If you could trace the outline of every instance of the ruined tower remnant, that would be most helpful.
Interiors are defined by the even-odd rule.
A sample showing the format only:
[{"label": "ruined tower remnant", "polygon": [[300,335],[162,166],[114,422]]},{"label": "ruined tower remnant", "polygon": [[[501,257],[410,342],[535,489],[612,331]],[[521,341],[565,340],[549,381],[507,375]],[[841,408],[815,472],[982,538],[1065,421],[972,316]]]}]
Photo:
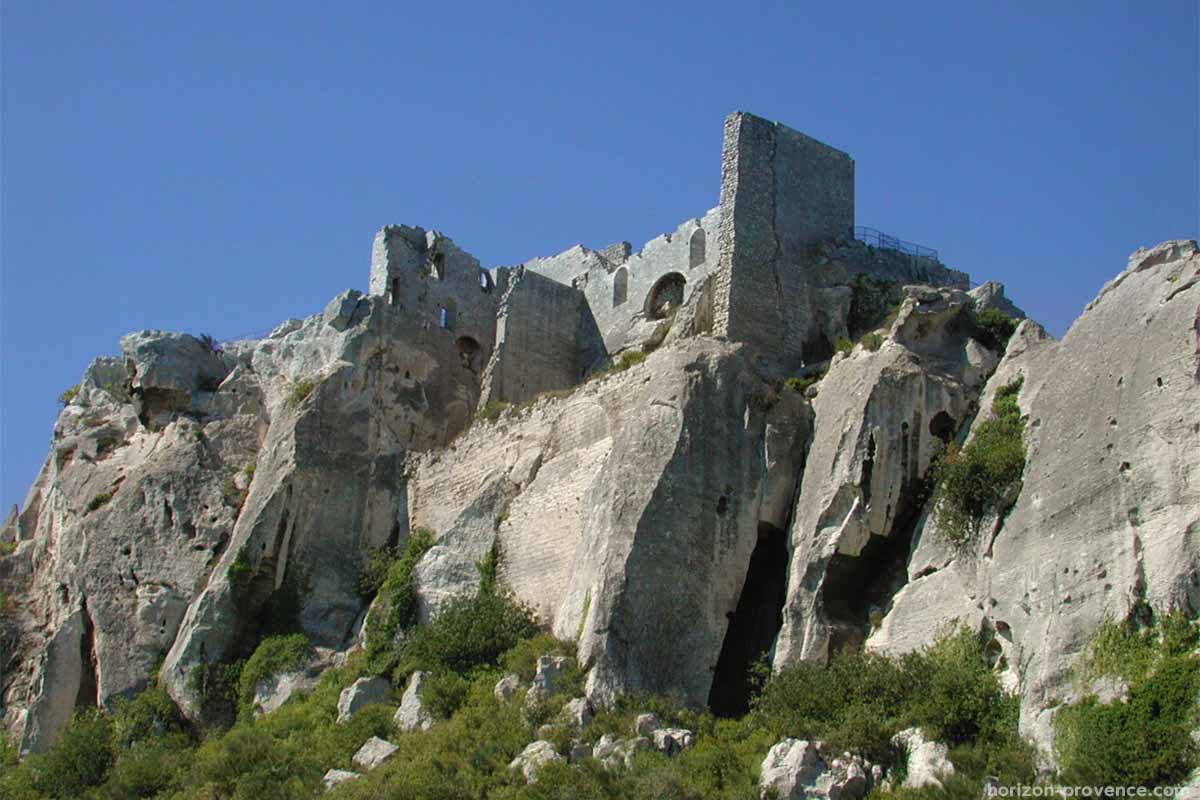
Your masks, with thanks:
[{"label": "ruined tower remnant", "polygon": [[517,267],[483,271],[476,260],[439,234],[408,226],[388,226],[377,234],[373,247],[370,294],[387,298],[389,305],[467,339],[460,349],[463,365],[480,375],[480,402],[523,402],[539,393],[571,387],[623,350],[656,346],[671,331],[678,310],[690,304],[689,331],[745,344],[785,372],[830,357],[836,338],[847,335],[844,319],[853,295],[849,285],[858,273],[871,273],[896,281],[965,287],[966,276],[927,258],[920,261],[854,242],[854,163],[849,155],[783,125],[739,111],[726,119],[719,206],[652,240],[637,253],[624,241],[598,250],[578,245],[554,256],[532,259]]}]

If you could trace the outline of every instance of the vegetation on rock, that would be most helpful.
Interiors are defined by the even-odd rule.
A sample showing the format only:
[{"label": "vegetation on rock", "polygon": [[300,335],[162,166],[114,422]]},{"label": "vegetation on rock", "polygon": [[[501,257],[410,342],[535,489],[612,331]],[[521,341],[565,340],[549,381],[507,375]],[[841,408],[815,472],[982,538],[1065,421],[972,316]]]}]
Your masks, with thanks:
[{"label": "vegetation on rock", "polygon": [[963,544],[971,538],[984,518],[989,515],[1003,516],[1011,507],[1024,470],[1026,455],[1024,440],[1025,419],[1022,415],[1017,400],[1023,381],[1021,377],[997,390],[993,403],[991,417],[979,425],[970,441],[961,449],[951,443],[935,465],[933,474],[936,485],[935,514],[939,532],[956,544]]},{"label": "vegetation on rock", "polygon": [[1126,687],[1126,697],[1103,702],[1093,693],[1061,709],[1055,717],[1056,739],[1062,782],[1082,786],[1162,786],[1182,782],[1200,763],[1200,749],[1190,733],[1200,724],[1200,657],[1197,653],[1200,636],[1196,623],[1178,613],[1161,617],[1149,626],[1139,626],[1133,619],[1120,623],[1109,621],[1100,627],[1076,670],[1078,680],[1085,685],[1105,677]]}]

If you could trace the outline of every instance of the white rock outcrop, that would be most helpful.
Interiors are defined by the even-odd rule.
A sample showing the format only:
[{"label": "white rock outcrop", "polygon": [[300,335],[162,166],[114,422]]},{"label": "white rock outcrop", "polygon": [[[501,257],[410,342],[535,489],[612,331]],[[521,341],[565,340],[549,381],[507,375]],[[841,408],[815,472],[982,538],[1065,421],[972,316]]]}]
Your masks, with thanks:
[{"label": "white rock outcrop", "polygon": [[903,750],[906,755],[906,775],[902,787],[917,789],[928,787],[943,788],[943,779],[954,774],[955,769],[948,757],[948,747],[943,743],[927,740],[919,728],[908,728],[895,735],[892,740],[893,745]]},{"label": "white rock outcrop", "polygon": [[357,750],[352,759],[353,763],[365,771],[371,771],[393,756],[398,749],[396,745],[377,736],[373,736]]},{"label": "white rock outcrop", "polygon": [[533,783],[537,781],[538,772],[548,764],[564,760],[562,756],[556,751],[552,743],[544,740],[539,740],[531,743],[509,764],[509,769],[519,769],[525,778],[527,783]]},{"label": "white rock outcrop", "polygon": [[367,705],[387,703],[391,696],[391,684],[386,678],[378,677],[363,677],[356,680],[341,692],[337,706],[338,713],[336,721],[340,724],[346,722],[359,710]]},{"label": "white rock outcrop", "polygon": [[416,671],[410,677],[399,707],[394,716],[394,722],[401,731],[408,732],[419,730],[427,730],[432,727],[434,721],[432,715],[426,707],[423,695],[428,687],[431,676],[428,672]]}]

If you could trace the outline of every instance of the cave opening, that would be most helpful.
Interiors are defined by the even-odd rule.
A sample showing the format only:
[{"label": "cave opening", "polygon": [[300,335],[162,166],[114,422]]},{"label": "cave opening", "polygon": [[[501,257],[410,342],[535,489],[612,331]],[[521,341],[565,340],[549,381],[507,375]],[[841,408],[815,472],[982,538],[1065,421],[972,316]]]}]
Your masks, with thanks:
[{"label": "cave opening", "polygon": [[822,616],[832,630],[828,652],[832,655],[847,648],[859,649],[873,624],[872,613],[882,614],[893,596],[907,583],[908,561],[914,535],[931,488],[931,479],[927,476],[910,484],[900,494],[906,500],[900,505],[888,536],[872,535],[857,556],[837,552],[829,561],[818,600]]},{"label": "cave opening", "polygon": [[95,626],[85,602],[81,609],[83,621],[83,629],[80,640],[80,654],[81,666],[79,687],[75,701],[75,707],[99,707],[99,699],[98,661]]},{"label": "cave opening", "polygon": [[786,575],[788,560],[787,538],[785,532],[765,522],[759,522],[757,542],[752,555],[736,608],[732,613],[715,671],[708,704],[713,714],[720,717],[739,717],[748,712],[753,686],[752,665],[769,651],[782,625],[782,613],[786,597]]}]

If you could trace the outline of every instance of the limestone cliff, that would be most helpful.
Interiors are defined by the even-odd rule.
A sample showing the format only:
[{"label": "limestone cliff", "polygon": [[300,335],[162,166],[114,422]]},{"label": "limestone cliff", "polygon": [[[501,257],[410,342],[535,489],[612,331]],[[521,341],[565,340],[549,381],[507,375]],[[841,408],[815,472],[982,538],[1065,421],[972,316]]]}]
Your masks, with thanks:
[{"label": "limestone cliff", "polygon": [[[787,128],[734,115],[727,128],[722,205],[634,254],[629,247],[584,248],[490,272],[439,232],[389,225],[374,239],[370,295],[347,290],[315,316],[286,322],[264,339],[223,343],[184,334],[142,330],[121,340],[121,357],[96,359],[58,417],[48,458],[19,514],[4,525],[0,563],[0,711],[25,752],[49,746],[78,706],[108,706],[158,680],[188,717],[204,717],[196,683],[210,665],[246,656],[264,635],[285,624],[332,652],[359,648],[370,603],[359,581],[377,547],[401,547],[418,527],[436,537],[414,570],[421,619],[479,583],[477,563],[496,551],[501,585],[534,609],[545,628],[577,645],[589,697],[601,706],[626,692],[652,691],[731,716],[746,710],[753,662],[821,661],[843,646],[912,651],[954,620],[990,636],[989,654],[1022,700],[1021,727],[1051,758],[1053,708],[1071,695],[1070,664],[1103,619],[1158,610],[1200,611],[1196,534],[1200,532],[1200,255],[1193,241],[1138,251],[1059,343],[1027,319],[1006,342],[980,323],[985,309],[1024,318],[996,283],[965,292],[966,276],[928,258],[852,241],[852,160]],[[956,542],[934,520],[933,469],[943,454],[977,434],[998,391],[1020,377],[1027,461],[1007,514],[986,518],[975,535]]]}]

